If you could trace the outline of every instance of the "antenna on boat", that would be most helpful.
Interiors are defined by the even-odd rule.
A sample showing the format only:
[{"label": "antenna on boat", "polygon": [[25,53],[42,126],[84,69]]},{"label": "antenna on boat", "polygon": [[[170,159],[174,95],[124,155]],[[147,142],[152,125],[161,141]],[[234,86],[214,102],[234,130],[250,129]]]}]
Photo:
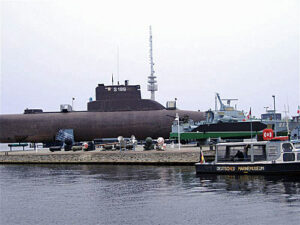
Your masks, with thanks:
[{"label": "antenna on boat", "polygon": [[215,111],[217,111],[217,94],[219,93],[216,93],[215,96]]},{"label": "antenna on boat", "polygon": [[117,78],[118,82],[117,80],[119,86],[119,45],[117,45]]},{"label": "antenna on boat", "polygon": [[290,134],[289,125],[288,121],[288,117],[287,113],[289,113],[289,109],[287,110],[286,111],[286,106],[284,103],[284,109],[286,124],[288,137]]},{"label": "antenna on boat", "polygon": [[152,47],[152,30],[151,26],[149,27],[150,35],[149,39],[150,45],[150,56],[149,54],[150,60],[150,65],[151,73],[149,77],[148,75],[148,86],[147,90],[151,92],[151,100],[155,101],[155,91],[157,91],[158,90],[156,78],[156,76],[154,76],[155,71],[154,70],[153,56]]}]

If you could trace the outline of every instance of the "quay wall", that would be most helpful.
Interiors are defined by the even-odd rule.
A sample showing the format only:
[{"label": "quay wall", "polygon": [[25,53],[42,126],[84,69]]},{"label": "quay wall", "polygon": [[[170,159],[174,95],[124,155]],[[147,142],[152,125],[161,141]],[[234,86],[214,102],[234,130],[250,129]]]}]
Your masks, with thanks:
[{"label": "quay wall", "polygon": [[[76,152],[37,152],[33,151],[5,152],[0,152],[0,164],[41,164],[45,163],[50,164],[63,164],[67,163],[80,164],[87,164],[91,163],[96,164],[160,164],[181,165],[179,164],[192,165],[200,160],[200,150],[182,150],[160,151],[152,150],[150,151],[100,151],[82,152],[84,151]],[[204,151],[204,154],[206,161],[212,161],[214,158],[214,153],[211,151]]]}]

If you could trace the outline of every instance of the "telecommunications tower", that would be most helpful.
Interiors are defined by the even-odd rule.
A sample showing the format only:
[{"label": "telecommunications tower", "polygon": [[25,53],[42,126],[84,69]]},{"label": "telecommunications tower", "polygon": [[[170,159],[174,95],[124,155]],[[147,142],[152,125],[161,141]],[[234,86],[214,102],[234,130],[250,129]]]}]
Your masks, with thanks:
[{"label": "telecommunications tower", "polygon": [[150,25],[150,39],[149,37],[150,45],[150,61],[151,73],[149,77],[148,75],[148,86],[147,90],[151,92],[151,100],[155,101],[155,91],[157,91],[158,90],[156,78],[154,75],[155,72],[153,67],[154,67],[152,51],[152,30]]}]

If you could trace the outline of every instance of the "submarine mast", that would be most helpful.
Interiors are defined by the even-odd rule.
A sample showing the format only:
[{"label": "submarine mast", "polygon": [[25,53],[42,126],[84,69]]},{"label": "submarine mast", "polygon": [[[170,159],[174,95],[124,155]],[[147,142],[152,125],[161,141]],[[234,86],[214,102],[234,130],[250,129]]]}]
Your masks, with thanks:
[{"label": "submarine mast", "polygon": [[154,76],[155,71],[154,70],[153,56],[152,51],[152,31],[151,26],[149,27],[150,33],[150,38],[149,36],[150,46],[150,63],[151,73],[149,77],[148,75],[148,86],[147,90],[151,92],[151,100],[155,101],[155,91],[157,91],[158,90],[156,78],[156,76]]}]

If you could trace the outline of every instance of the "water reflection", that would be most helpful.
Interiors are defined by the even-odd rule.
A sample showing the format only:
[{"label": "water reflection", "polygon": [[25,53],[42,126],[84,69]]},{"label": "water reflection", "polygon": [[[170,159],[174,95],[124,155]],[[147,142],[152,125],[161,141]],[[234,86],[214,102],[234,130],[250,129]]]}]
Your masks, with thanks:
[{"label": "water reflection", "polygon": [[199,180],[199,186],[204,188],[208,191],[223,192],[233,193],[237,195],[241,195],[262,194],[271,196],[274,200],[279,201],[292,202],[300,200],[300,178],[296,176],[256,175],[196,175]]},{"label": "water reflection", "polygon": [[300,194],[300,176],[278,176],[256,175],[195,175],[195,171],[194,167],[186,166],[157,166],[129,165],[65,165],[11,165],[1,166],[0,170],[2,177],[14,177],[10,181],[14,180],[18,182],[22,180],[35,179],[48,179],[54,183],[60,182],[67,183],[76,183],[81,179],[85,179],[120,183],[121,182],[139,182],[143,184],[156,181],[160,186],[176,186],[176,188],[190,189],[205,188],[205,191],[237,191],[241,194],[261,193],[268,194],[273,193],[288,194]]},{"label": "water reflection", "polygon": [[[215,175],[196,175],[194,166],[167,166],[117,165],[0,165],[1,211],[0,224],[27,224],[40,224],[40,220],[47,224],[99,224],[99,220],[104,224],[144,224],[148,220],[150,224],[198,224],[203,223],[220,225],[225,224],[249,224],[249,215],[256,215],[250,218],[253,224],[283,224],[289,216],[289,224],[298,224],[300,212],[300,178],[296,177],[278,176],[257,176],[243,175],[237,176]],[[235,217],[236,221],[232,221],[232,212],[239,212]],[[217,217],[215,212],[221,212],[221,216]],[[262,223],[261,218],[266,219],[266,223]]]}]

